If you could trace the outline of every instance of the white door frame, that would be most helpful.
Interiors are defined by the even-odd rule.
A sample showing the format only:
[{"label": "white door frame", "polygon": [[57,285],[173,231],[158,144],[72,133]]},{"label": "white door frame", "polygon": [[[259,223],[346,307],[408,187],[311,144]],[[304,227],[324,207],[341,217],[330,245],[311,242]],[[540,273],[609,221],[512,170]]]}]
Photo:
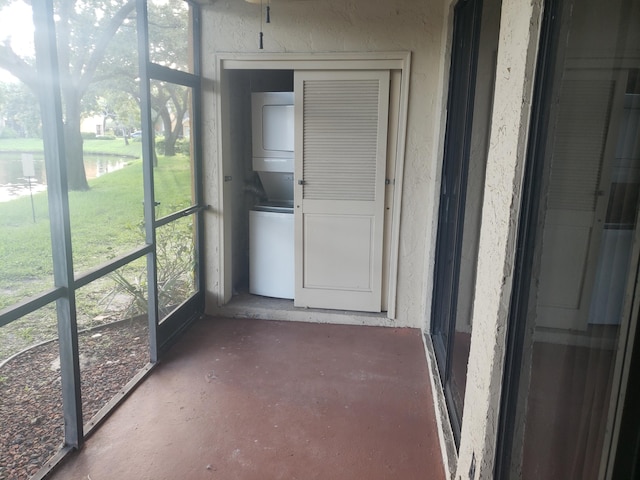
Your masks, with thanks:
[{"label": "white door frame", "polygon": [[232,287],[231,275],[232,267],[230,243],[231,239],[231,219],[224,213],[229,211],[229,193],[225,186],[224,163],[229,157],[229,139],[224,137],[222,129],[223,119],[228,118],[228,84],[226,71],[231,70],[385,70],[401,71],[400,97],[395,154],[396,159],[394,177],[389,179],[393,186],[393,204],[391,216],[389,255],[387,278],[383,281],[388,281],[387,318],[394,319],[396,315],[396,297],[401,203],[407,124],[411,52],[363,52],[361,53],[260,53],[217,53],[216,58],[216,70],[217,88],[214,93],[216,108],[217,164],[215,181],[218,189],[219,212],[218,216],[219,248],[218,290],[219,307],[228,302],[232,295]]}]

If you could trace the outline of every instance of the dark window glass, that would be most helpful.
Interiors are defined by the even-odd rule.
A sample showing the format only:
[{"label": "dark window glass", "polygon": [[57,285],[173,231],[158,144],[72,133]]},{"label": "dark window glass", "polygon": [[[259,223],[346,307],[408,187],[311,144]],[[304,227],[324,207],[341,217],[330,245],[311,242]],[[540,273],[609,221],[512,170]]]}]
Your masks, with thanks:
[{"label": "dark window glass", "polygon": [[518,361],[519,385],[511,405],[515,420],[511,427],[509,478],[540,479],[598,479],[609,466],[608,461],[615,424],[617,400],[623,380],[623,359],[629,326],[637,317],[632,315],[640,238],[637,220],[640,179],[640,96],[637,49],[640,39],[640,3],[593,0],[582,2],[559,2],[555,34],[559,40],[551,67],[542,80],[548,89],[544,135],[535,161],[542,162],[538,219],[532,242],[531,276],[525,288],[528,302],[512,321],[522,326],[522,351]]}]

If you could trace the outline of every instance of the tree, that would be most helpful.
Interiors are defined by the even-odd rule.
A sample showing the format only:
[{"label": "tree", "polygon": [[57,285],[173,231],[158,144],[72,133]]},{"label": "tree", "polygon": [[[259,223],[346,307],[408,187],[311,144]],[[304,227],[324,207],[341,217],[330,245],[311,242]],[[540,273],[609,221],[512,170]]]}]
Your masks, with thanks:
[{"label": "tree", "polygon": [[106,133],[112,127],[116,136],[123,136],[128,145],[128,138],[133,131],[140,129],[140,108],[137,97],[125,91],[112,88],[103,88],[100,96],[96,95],[94,103],[90,106],[85,104],[85,114],[89,116],[100,116],[103,120],[102,130]]},{"label": "tree", "polygon": [[[0,114],[3,118],[5,123],[5,130],[8,129],[15,133],[16,136],[33,138],[37,137],[41,137],[41,123],[40,112],[37,100],[31,90],[21,83],[0,83]],[[0,131],[0,135],[7,136],[6,132]]]},{"label": "tree", "polygon": [[[73,190],[84,190],[88,188],[83,160],[82,139],[80,128],[83,98],[93,83],[116,75],[115,71],[105,66],[103,60],[111,42],[123,23],[130,21],[129,16],[135,9],[135,0],[113,0],[109,2],[92,2],[88,0],[58,0],[55,5],[57,39],[64,127],[64,136],[67,158],[67,168],[69,188]],[[16,54],[9,39],[4,39],[0,44],[0,68],[4,68],[25,84],[34,92],[38,92],[38,75],[33,58],[23,58]],[[0,10],[11,2],[16,0],[0,0]],[[131,55],[138,56],[134,42]]]},{"label": "tree", "polygon": [[164,156],[176,156],[176,151],[175,145],[178,138],[182,137],[183,133],[183,121],[190,106],[190,89],[181,85],[169,84],[165,82],[158,82],[153,85],[151,92],[151,99],[152,107],[162,121],[164,133]]},{"label": "tree", "polygon": [[[149,48],[150,61],[161,65],[188,72],[188,62],[191,57],[189,50],[190,40],[189,11],[187,3],[182,0],[170,0],[166,2],[150,2],[148,6]],[[162,122],[164,134],[164,156],[172,156],[176,155],[176,141],[183,136],[183,121],[190,108],[191,96],[190,88],[166,82],[151,81],[151,107],[155,115],[154,121],[159,118]]]},{"label": "tree", "polygon": [[[148,3],[149,53],[151,62],[172,68],[187,71],[189,55],[189,6],[184,0],[169,0]],[[125,21],[111,43],[105,55],[104,64],[109,66],[113,75],[96,84],[92,85],[93,95],[106,98],[121,120],[132,117],[131,111],[127,109],[128,99],[135,99],[140,106],[140,94],[137,58],[131,56],[132,46],[137,42],[135,30]],[[164,156],[173,156],[176,152],[176,142],[183,134],[183,120],[190,107],[191,97],[189,88],[179,85],[151,80],[151,106],[154,125],[159,118],[162,123],[164,134]]]}]

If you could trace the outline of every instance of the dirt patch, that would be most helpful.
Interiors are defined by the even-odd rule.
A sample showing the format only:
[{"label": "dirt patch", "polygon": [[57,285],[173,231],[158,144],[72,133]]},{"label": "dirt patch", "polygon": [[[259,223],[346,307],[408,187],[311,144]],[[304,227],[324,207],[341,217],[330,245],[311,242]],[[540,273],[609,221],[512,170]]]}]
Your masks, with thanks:
[{"label": "dirt patch", "polygon": [[[0,368],[0,475],[0,479],[15,480],[27,479],[38,471],[61,447],[64,439],[62,399],[58,349],[58,342],[54,341],[30,349],[13,358]],[[141,320],[121,322],[79,334],[79,350],[81,362],[81,378],[83,418],[85,424],[141,369],[148,363],[148,330],[146,319]]]}]

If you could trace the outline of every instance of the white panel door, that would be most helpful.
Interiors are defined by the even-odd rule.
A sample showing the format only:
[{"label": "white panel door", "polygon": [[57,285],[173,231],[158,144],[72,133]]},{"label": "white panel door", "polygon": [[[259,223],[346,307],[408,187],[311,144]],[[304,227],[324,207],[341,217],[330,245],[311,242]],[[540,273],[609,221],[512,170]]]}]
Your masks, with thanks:
[{"label": "white panel door", "polygon": [[306,71],[295,73],[295,173],[296,275],[295,306],[380,312],[381,304],[385,174],[389,94],[389,71]]}]

